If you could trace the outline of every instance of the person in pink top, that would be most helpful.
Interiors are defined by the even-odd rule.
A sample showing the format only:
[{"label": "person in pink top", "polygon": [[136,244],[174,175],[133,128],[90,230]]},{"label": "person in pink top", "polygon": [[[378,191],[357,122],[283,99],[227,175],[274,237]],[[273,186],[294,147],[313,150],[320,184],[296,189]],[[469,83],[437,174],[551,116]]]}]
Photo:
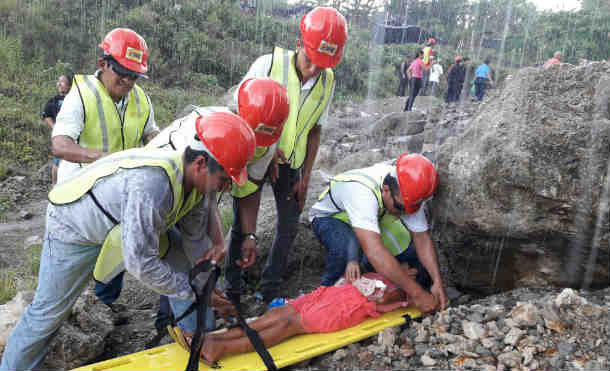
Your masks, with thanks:
[{"label": "person in pink top", "polygon": [[548,60],[543,64],[543,68],[546,69],[552,66],[561,62],[561,53],[560,51],[556,51],[554,54],[554,57]]},{"label": "person in pink top", "polygon": [[412,62],[407,71],[407,75],[410,81],[411,87],[411,91],[409,96],[406,101],[404,111],[411,111],[415,98],[418,94],[422,86],[422,79],[425,65],[422,59],[423,55],[423,51],[421,50],[416,53],[414,62]]}]

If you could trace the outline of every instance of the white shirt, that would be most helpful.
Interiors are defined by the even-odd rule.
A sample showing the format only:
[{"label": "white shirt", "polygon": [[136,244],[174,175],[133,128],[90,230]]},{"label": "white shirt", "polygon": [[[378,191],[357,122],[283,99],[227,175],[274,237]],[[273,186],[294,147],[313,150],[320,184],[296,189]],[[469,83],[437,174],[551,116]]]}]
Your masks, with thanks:
[{"label": "white shirt", "polygon": [[[226,107],[214,106],[212,107],[197,107],[189,114],[174,121],[146,145],[147,148],[164,148],[173,149],[181,152],[186,148],[196,134],[195,124],[198,117],[207,115],[214,112],[232,112]],[[270,147],[263,157],[254,162],[250,161],[247,166],[248,174],[249,177],[256,180],[262,180],[273,157],[277,142]]]},{"label": "white shirt", "polygon": [[440,64],[436,63],[432,65],[429,80],[430,81],[439,83],[440,76],[444,73],[443,68]]},{"label": "white shirt", "polygon": [[[335,182],[332,188],[332,197],[337,206],[348,214],[352,227],[365,229],[376,233],[380,233],[378,216],[379,207],[377,199],[374,193],[366,186],[358,182]],[[400,217],[411,232],[424,232],[428,230],[428,225],[424,209],[425,202],[416,213],[410,214],[405,214]],[[331,216],[339,211],[335,206],[330,198],[329,194],[326,194],[324,198],[313,205],[310,210],[309,215],[309,222],[313,221],[314,218]],[[392,166],[385,164],[376,164],[374,166],[360,170],[361,172],[375,174],[387,174]]]},{"label": "white shirt", "polygon": [[[59,136],[67,136],[72,138],[76,143],[84,128],[85,122],[84,106],[77,88],[73,86],[65,97],[60,110],[56,118],[56,122],[52,131],[52,137]],[[80,164],[67,161],[62,159],[58,167],[57,180],[61,182],[69,177],[80,168]],[[154,118],[154,112],[152,104],[149,97],[147,96],[150,111],[148,119],[143,132],[142,138],[146,137],[152,133],[159,130]],[[126,110],[129,96],[128,95],[115,104],[120,115],[123,116]],[[95,76],[98,77],[101,71],[95,71]]]},{"label": "white shirt", "polygon": [[[246,80],[250,78],[263,77],[268,77],[268,74],[271,69],[273,58],[273,54],[267,54],[258,58],[251,66],[249,70],[240,83],[234,93],[234,102],[237,107],[237,99],[240,85]],[[309,78],[304,84],[301,84],[301,92],[300,101],[303,101],[316,82],[319,76],[320,75]],[[334,86],[333,86],[330,97],[322,115],[319,118],[317,124],[319,125],[323,125],[328,121],[329,109],[334,93]]]}]

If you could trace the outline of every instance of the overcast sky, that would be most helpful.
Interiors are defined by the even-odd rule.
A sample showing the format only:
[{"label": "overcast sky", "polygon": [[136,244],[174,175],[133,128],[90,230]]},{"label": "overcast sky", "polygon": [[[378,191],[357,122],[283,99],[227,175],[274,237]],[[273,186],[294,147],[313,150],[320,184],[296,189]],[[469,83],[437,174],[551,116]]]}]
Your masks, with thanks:
[{"label": "overcast sky", "polygon": [[552,10],[556,11],[561,10],[576,10],[580,8],[580,0],[530,0],[536,5],[539,10]]}]

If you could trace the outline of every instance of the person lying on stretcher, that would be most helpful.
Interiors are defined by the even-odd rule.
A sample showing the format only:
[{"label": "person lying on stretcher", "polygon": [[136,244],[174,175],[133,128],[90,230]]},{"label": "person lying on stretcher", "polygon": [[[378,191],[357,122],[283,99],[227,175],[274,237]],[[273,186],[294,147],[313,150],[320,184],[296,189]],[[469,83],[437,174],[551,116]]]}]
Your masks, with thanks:
[{"label": "person lying on stretcher", "polygon": [[[310,333],[324,333],[337,331],[355,326],[369,317],[378,317],[382,313],[389,312],[401,307],[407,307],[406,295],[400,288],[378,273],[365,273],[362,277],[350,284],[343,278],[334,286],[322,286],[311,292],[294,299],[288,299],[286,305],[272,308],[257,319],[248,324],[257,331],[264,344],[268,348],[296,335]],[[234,328],[224,332],[207,334],[201,351],[201,358],[203,362],[212,364],[225,355],[231,353],[245,353],[255,350],[242,328]],[[401,266],[409,275],[416,276],[417,269],[411,269],[406,263]]]}]

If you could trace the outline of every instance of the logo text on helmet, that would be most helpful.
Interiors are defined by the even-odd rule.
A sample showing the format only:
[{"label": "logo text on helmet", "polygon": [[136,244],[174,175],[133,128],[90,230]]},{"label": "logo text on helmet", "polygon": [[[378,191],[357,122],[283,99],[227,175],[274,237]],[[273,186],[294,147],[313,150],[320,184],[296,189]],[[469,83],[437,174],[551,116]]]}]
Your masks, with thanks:
[{"label": "logo text on helmet", "polygon": [[143,51],[131,47],[127,47],[125,55],[125,58],[139,63],[142,63],[143,53]]},{"label": "logo text on helmet", "polygon": [[274,135],[275,132],[277,128],[270,126],[268,126],[263,123],[259,123],[255,129],[254,131],[265,135]]},{"label": "logo text on helmet", "polygon": [[330,56],[335,56],[336,53],[338,49],[338,45],[327,41],[326,40],[322,40],[319,45],[318,52],[326,54]]}]

